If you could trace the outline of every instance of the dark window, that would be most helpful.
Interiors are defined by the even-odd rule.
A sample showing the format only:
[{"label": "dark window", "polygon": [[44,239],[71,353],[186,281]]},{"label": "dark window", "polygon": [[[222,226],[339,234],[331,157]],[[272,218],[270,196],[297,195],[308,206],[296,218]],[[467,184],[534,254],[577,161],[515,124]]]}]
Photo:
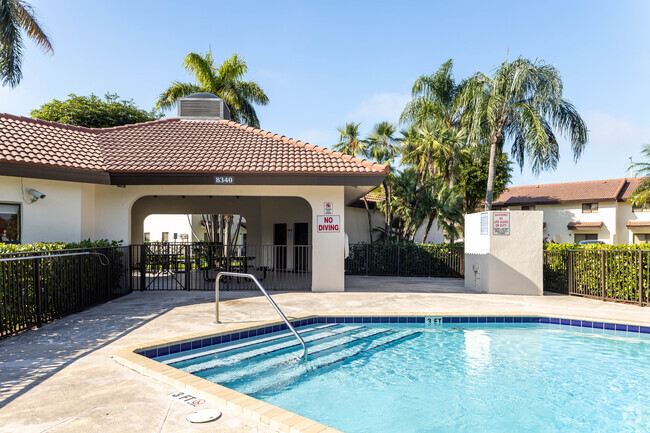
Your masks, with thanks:
[{"label": "dark window", "polygon": [[525,205],[520,209],[523,211],[533,211],[535,210],[535,206],[533,205]]},{"label": "dark window", "polygon": [[650,243],[650,234],[635,234],[634,236],[636,244],[645,243],[647,244]]},{"label": "dark window", "polygon": [[21,243],[20,210],[20,204],[8,204],[0,203],[0,242],[9,243]]},{"label": "dark window", "polygon": [[597,213],[598,211],[598,203],[583,203],[582,206],[582,213]]},{"label": "dark window", "polygon": [[149,232],[145,232],[144,235],[144,242],[150,242],[150,234]]},{"label": "dark window", "polygon": [[575,238],[574,240],[575,242],[579,242],[585,240],[598,240],[598,234],[597,234],[593,233],[595,234],[575,234]]},{"label": "dark window", "polygon": [[168,242],[169,240],[169,233],[167,232],[162,232],[161,242]]}]

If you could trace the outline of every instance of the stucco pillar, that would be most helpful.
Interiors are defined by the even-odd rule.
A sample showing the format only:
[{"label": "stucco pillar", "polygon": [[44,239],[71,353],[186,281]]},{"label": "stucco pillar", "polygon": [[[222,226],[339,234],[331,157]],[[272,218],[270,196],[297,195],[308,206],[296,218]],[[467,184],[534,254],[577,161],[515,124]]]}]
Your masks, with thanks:
[{"label": "stucco pillar", "polygon": [[[345,289],[344,266],[344,238],[345,228],[344,224],[345,216],[344,187],[324,187],[319,193],[303,197],[310,203],[312,211],[312,292],[341,292]],[[339,231],[324,233],[318,230],[318,215],[325,215],[324,206],[327,202],[332,203],[333,207],[331,216],[338,216],[339,226]]]}]

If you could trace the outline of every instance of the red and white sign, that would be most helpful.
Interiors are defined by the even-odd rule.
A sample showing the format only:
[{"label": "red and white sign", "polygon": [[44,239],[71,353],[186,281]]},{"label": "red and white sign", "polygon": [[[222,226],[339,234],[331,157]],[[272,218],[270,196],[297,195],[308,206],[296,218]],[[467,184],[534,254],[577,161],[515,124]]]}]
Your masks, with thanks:
[{"label": "red and white sign", "polygon": [[317,233],[336,233],[340,232],[340,215],[317,215]]},{"label": "red and white sign", "polygon": [[493,235],[510,235],[510,212],[493,212]]}]

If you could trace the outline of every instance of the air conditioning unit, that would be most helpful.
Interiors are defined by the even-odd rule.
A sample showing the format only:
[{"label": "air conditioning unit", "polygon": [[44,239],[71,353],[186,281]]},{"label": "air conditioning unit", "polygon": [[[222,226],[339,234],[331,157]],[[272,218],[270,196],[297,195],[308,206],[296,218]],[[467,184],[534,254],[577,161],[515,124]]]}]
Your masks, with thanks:
[{"label": "air conditioning unit", "polygon": [[222,120],[220,119],[230,120],[230,112],[228,107],[222,99],[210,93],[198,93],[178,99],[178,117],[183,119],[206,120]]}]

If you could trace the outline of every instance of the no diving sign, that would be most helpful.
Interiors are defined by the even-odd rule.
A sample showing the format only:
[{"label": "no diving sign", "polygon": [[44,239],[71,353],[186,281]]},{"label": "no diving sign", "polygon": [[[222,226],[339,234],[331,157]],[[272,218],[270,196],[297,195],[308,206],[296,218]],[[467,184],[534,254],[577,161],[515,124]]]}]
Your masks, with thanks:
[{"label": "no diving sign", "polygon": [[340,232],[340,215],[317,215],[317,233],[336,233]]}]

